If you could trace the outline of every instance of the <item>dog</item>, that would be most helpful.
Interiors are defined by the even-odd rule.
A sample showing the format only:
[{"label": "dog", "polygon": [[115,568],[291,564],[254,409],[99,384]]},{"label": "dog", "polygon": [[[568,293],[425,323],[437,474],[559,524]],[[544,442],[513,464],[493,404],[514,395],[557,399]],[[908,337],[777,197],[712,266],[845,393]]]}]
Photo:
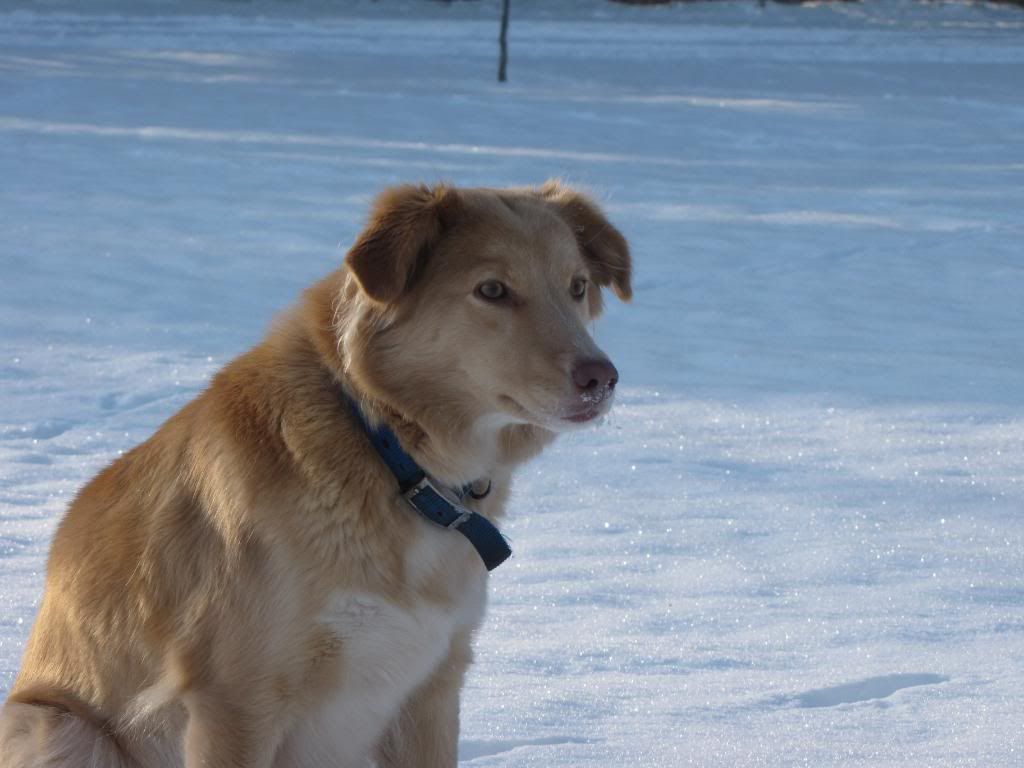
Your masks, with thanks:
[{"label": "dog", "polygon": [[295,768],[310,766],[449,767],[457,763],[460,688],[472,655],[470,642],[484,615],[488,570],[509,553],[494,525],[502,519],[513,470],[561,433],[598,420],[610,407],[619,373],[586,330],[602,308],[602,288],[631,298],[631,259],[627,242],[590,198],[556,180],[535,188],[494,189],[407,185],[384,190],[341,267],[307,290],[297,305],[274,323],[264,341],[223,368],[204,391],[143,442],[107,467],[78,493],[52,540],[44,594],[18,676],[0,716],[1,768]]}]

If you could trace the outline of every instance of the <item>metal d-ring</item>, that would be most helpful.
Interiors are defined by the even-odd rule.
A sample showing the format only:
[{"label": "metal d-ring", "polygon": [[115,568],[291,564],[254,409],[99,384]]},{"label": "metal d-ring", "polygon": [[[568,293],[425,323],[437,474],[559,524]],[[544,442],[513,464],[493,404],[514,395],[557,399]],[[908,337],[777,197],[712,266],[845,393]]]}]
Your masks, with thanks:
[{"label": "metal d-ring", "polygon": [[478,493],[470,486],[467,492],[469,496],[475,500],[479,500],[485,498],[490,494],[492,487],[492,483],[490,479],[488,479],[486,488],[482,492]]}]

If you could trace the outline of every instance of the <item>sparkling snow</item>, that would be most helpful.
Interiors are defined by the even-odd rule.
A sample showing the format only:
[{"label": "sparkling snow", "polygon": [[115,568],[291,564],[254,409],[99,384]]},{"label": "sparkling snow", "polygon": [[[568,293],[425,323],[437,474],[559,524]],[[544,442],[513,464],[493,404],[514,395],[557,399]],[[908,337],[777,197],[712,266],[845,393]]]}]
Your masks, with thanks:
[{"label": "sparkling snow", "polygon": [[618,406],[601,427],[568,436],[520,475],[506,527],[516,557],[493,574],[491,608],[464,698],[462,756],[464,766],[1016,766],[1024,764],[1024,11],[1008,7],[887,1],[798,8],[735,2],[637,9],[581,0],[513,1],[508,85],[496,84],[496,3],[94,0],[85,11],[71,0],[18,0],[0,14],[0,696],[10,687],[41,591],[48,538],[70,497],[99,467],[144,438],[199,390],[217,367],[252,343],[304,285],[339,262],[376,191],[392,181],[445,179],[475,185],[529,184],[557,175],[592,188],[632,242],[637,268],[634,304],[610,306],[595,333],[622,373]]}]

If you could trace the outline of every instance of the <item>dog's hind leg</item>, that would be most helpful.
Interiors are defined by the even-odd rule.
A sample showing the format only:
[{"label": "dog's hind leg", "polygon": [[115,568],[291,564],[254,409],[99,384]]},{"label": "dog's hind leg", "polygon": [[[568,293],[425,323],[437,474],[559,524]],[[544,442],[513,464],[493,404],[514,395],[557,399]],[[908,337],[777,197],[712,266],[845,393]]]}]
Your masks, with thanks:
[{"label": "dog's hind leg", "polygon": [[281,734],[275,707],[251,688],[246,702],[239,703],[236,691],[222,691],[220,696],[212,690],[191,691],[184,698],[189,717],[185,734],[185,768],[269,768],[277,751]]},{"label": "dog's hind leg", "polygon": [[116,742],[101,726],[73,712],[58,706],[8,701],[0,712],[0,768],[135,768],[124,756]]}]

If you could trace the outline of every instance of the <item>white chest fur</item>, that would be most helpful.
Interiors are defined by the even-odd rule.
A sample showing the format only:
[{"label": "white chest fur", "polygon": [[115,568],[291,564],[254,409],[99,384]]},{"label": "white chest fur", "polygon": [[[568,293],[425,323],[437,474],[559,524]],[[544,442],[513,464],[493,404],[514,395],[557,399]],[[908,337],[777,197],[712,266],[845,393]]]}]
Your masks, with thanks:
[{"label": "white chest fur", "polygon": [[[318,621],[339,639],[342,660],[336,689],[316,711],[309,713],[297,727],[285,751],[291,759],[280,760],[278,765],[327,766],[363,766],[377,741],[410,693],[430,676],[447,655],[454,633],[477,626],[483,617],[486,600],[486,572],[481,564],[464,557],[466,543],[459,534],[425,524],[415,545],[406,556],[406,573],[413,583],[440,572],[453,590],[447,590],[450,600],[417,599],[404,606],[375,593],[343,591],[335,593],[321,613]],[[445,568],[466,561],[472,566],[453,574]]]}]

